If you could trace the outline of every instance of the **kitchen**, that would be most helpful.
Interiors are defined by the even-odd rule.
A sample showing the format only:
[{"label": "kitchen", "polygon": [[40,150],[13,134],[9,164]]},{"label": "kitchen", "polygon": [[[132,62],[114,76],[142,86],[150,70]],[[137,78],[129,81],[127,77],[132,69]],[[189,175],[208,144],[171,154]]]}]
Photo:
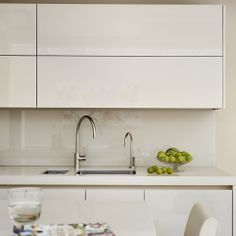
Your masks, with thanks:
[{"label": "kitchen", "polygon": [[[232,95],[227,91],[233,88],[231,79],[223,80],[222,72],[229,74],[226,60],[226,70],[222,70],[221,64],[224,59],[223,32],[222,24],[223,16],[222,6],[205,6],[201,20],[208,20],[208,13],[215,20],[211,26],[208,40],[200,41],[198,31],[208,32],[207,24],[196,29],[195,35],[185,34],[190,40],[182,41],[182,34],[176,43],[182,52],[173,47],[165,51],[161,47],[170,41],[161,39],[160,34],[150,33],[155,40],[150,40],[148,36],[134,46],[129,27],[136,29],[132,23],[144,12],[142,5],[132,13],[135,17],[128,17],[135,5],[129,5],[126,15],[122,14],[121,29],[127,33],[127,40],[119,43],[128,42],[128,48],[121,50],[115,48],[120,39],[113,35],[113,40],[94,48],[89,49],[93,41],[80,39],[87,49],[77,48],[72,37],[67,37],[66,32],[73,33],[66,23],[73,26],[73,11],[77,11],[75,6],[62,18],[60,5],[37,4],[37,18],[32,14],[31,28],[35,19],[37,19],[37,47],[33,48],[37,57],[28,52],[33,49],[23,44],[26,55],[20,52],[21,48],[10,48],[13,52],[2,51],[2,60],[14,58],[12,64],[17,75],[28,73],[28,79],[24,77],[26,85],[22,83],[10,84],[2,78],[2,93],[0,116],[1,144],[0,161],[1,187],[5,196],[5,189],[11,186],[44,186],[46,195],[58,195],[55,191],[67,191],[66,199],[70,196],[69,190],[78,189],[78,193],[94,200],[114,198],[126,200],[144,199],[158,208],[153,210],[167,216],[162,219],[155,217],[157,235],[171,235],[174,231],[183,236],[184,225],[191,207],[195,201],[205,201],[215,214],[220,217],[220,235],[232,235],[232,191],[235,179],[214,167],[219,168],[234,175],[233,168],[233,145],[225,132],[233,132],[233,124],[228,129],[229,122],[224,120],[225,115],[233,111],[232,105],[228,103],[227,97]],[[80,131],[80,148],[87,156],[83,166],[129,166],[129,142],[124,148],[124,137],[127,132],[131,132],[133,137],[133,152],[137,169],[135,176],[73,176],[71,168],[73,167],[75,147],[75,131],[77,123],[83,115],[89,115],[94,119],[96,126],[96,138],[92,139],[92,132],[89,122],[84,122]],[[183,171],[169,176],[147,176],[146,169],[149,165],[160,164],[155,157],[159,150],[175,147],[190,152],[194,161],[181,167]],[[185,208],[181,213],[183,217],[172,215],[173,209],[168,209],[168,204],[174,205],[176,197],[162,202],[163,210],[157,202],[161,199],[176,195],[188,200],[180,208]],[[108,26],[93,29],[90,20],[97,6],[92,11],[82,10],[88,14],[82,14],[91,26],[88,32],[83,28],[88,35],[96,36],[95,32],[105,34]],[[46,176],[42,174],[47,168],[70,168],[69,172],[63,176]],[[144,48],[141,44],[145,40],[152,45],[158,39],[161,46],[155,50]],[[117,8],[123,5],[112,5],[108,12],[113,12],[115,17],[119,17]],[[7,102],[9,86],[14,88],[11,94],[13,105]],[[8,74],[7,62],[3,61],[1,68],[2,73]],[[84,78],[82,90],[76,82],[77,78]],[[174,230],[167,226],[168,219],[175,223]],[[156,83],[155,79],[162,76],[167,80]],[[184,87],[190,75],[194,82]],[[17,66],[21,63],[29,63],[31,67]],[[169,15],[168,22],[175,22],[177,18],[171,19]],[[46,17],[55,17],[55,21],[49,21]],[[24,93],[15,93],[20,87]],[[128,18],[131,25],[124,26]],[[220,206],[221,202],[227,202],[227,206]],[[60,26],[52,27],[58,20]],[[194,13],[197,6],[190,7]],[[180,13],[185,12],[180,4]],[[100,5],[99,9],[103,12],[104,6]],[[175,77],[180,78],[177,82],[172,79]],[[22,70],[22,68],[32,68],[32,70]],[[226,83],[226,88],[222,88],[222,83]],[[151,19],[149,23],[154,24],[155,20]],[[153,58],[153,54],[162,56]],[[146,83],[142,83],[145,74]],[[102,18],[104,25],[107,18]],[[171,70],[164,70],[168,65]],[[170,15],[179,11],[175,9]],[[117,32],[109,28],[113,34]],[[108,80],[114,77],[114,82]],[[66,48],[61,44],[67,43]],[[125,69],[129,73],[122,73]],[[179,92],[185,96],[178,96]],[[21,105],[22,100],[26,105]],[[89,73],[95,73],[96,77]],[[215,84],[211,83],[214,78]],[[21,55],[24,60],[20,60]],[[36,7],[33,3],[32,8]]]}]

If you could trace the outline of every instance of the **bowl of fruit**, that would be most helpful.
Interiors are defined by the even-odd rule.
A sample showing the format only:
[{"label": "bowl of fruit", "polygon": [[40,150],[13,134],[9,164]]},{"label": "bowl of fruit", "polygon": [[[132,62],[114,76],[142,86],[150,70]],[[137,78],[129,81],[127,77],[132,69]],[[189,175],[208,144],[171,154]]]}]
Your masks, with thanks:
[{"label": "bowl of fruit", "polygon": [[169,165],[173,168],[174,171],[178,171],[178,167],[182,165],[186,164],[192,161],[193,160],[192,156],[189,152],[185,151],[180,151],[176,148],[172,148],[174,147],[170,148],[165,151],[159,151],[157,154],[157,159],[161,162],[165,163]]}]

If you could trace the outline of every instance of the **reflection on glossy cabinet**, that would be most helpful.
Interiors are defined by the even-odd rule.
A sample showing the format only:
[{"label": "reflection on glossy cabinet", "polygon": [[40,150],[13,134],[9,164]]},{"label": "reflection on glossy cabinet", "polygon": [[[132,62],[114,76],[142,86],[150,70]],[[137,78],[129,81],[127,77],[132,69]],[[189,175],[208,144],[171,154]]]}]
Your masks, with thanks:
[{"label": "reflection on glossy cabinet", "polygon": [[165,236],[182,235],[184,234],[185,225],[186,225],[189,213],[194,203],[199,201],[205,204],[209,210],[210,214],[212,214],[219,222],[219,231],[218,236],[232,236],[232,190],[213,190],[207,189],[203,190],[199,189],[177,190],[166,189],[164,190],[145,190],[145,199],[149,205],[151,211],[152,211],[155,221],[157,235]]},{"label": "reflection on glossy cabinet", "polygon": [[222,6],[204,5],[133,5],[89,4],[38,4],[38,51],[40,55],[94,55],[101,56],[105,55],[114,56],[175,56],[179,55],[186,56],[222,56]]},{"label": "reflection on glossy cabinet", "polygon": [[0,78],[0,107],[36,107],[36,58],[33,56],[0,56],[0,69],[1,73]]},{"label": "reflection on glossy cabinet", "polygon": [[52,57],[39,56],[38,61],[38,107],[47,108],[51,108],[56,107],[61,108],[65,107],[94,108],[218,108],[222,107],[222,57],[114,57]]},{"label": "reflection on glossy cabinet", "polygon": [[0,55],[35,55],[36,53],[36,4],[0,4]]},{"label": "reflection on glossy cabinet", "polygon": [[86,189],[86,200],[91,201],[143,201],[144,199],[144,191],[141,189],[135,189],[115,188],[99,188],[101,187],[97,188]]}]

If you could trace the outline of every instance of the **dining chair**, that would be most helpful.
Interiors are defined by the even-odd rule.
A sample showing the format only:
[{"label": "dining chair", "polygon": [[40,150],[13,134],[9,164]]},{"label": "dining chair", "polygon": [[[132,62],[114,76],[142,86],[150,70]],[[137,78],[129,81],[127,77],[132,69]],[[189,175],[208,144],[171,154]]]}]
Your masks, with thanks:
[{"label": "dining chair", "polygon": [[211,217],[208,213],[207,208],[202,203],[196,202],[198,203],[195,203],[191,210],[187,223],[184,234],[184,236],[215,236],[217,235],[218,227],[218,221],[213,217]]}]

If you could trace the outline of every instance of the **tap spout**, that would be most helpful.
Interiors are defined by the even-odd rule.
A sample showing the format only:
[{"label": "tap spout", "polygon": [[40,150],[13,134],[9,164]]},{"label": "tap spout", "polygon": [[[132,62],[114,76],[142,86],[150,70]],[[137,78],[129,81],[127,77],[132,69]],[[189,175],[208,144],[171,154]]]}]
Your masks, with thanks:
[{"label": "tap spout", "polygon": [[74,167],[77,173],[79,171],[80,165],[80,161],[85,161],[86,159],[86,154],[81,155],[80,152],[79,148],[80,148],[78,137],[78,136],[80,129],[81,125],[83,122],[83,121],[87,119],[90,123],[92,128],[92,133],[93,139],[95,138],[96,134],[96,126],[94,120],[88,115],[83,115],[79,120],[76,127],[75,141],[75,145],[74,162]]},{"label": "tap spout", "polygon": [[124,148],[126,145],[126,141],[129,136],[130,142],[130,161],[129,168],[135,167],[135,158],[133,156],[133,137],[131,133],[129,132],[128,131],[125,135],[124,140]]}]

